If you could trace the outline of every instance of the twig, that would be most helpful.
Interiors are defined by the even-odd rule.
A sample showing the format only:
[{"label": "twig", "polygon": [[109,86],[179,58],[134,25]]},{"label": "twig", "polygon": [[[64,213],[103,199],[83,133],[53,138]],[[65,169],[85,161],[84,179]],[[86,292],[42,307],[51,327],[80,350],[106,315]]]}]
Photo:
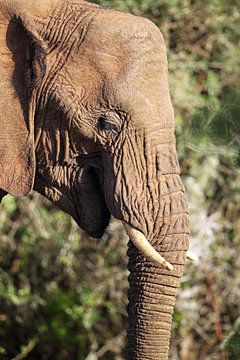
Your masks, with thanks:
[{"label": "twig", "polygon": [[38,342],[39,341],[35,338],[31,339],[27,345],[22,347],[21,353],[19,354],[15,357],[10,360],[21,360],[27,357],[27,356],[34,348]]},{"label": "twig", "polygon": [[[220,316],[220,310],[219,305],[216,294],[214,288],[214,280],[211,273],[208,269],[206,264],[202,264],[201,269],[202,267],[203,274],[205,275],[208,291],[211,297],[211,303],[214,316],[214,322],[216,339],[220,344],[222,341],[223,336],[222,331],[222,326]],[[221,359],[223,360],[227,360],[225,349],[220,348],[221,355]]]}]

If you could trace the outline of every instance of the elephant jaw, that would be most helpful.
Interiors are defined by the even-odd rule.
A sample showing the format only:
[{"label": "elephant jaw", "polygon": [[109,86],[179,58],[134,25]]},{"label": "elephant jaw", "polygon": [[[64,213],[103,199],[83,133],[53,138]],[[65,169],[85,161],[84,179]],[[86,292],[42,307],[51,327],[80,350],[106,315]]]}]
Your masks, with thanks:
[{"label": "elephant jaw", "polygon": [[[162,267],[172,272],[173,268],[173,267],[171,263],[170,263],[162,256],[157,252],[146,238],[143,233],[129,225],[126,222],[122,221],[124,227],[128,235],[132,242],[144,257],[157,265]],[[186,256],[188,260],[195,261],[197,262],[199,260],[197,256],[192,252],[188,250]]]}]

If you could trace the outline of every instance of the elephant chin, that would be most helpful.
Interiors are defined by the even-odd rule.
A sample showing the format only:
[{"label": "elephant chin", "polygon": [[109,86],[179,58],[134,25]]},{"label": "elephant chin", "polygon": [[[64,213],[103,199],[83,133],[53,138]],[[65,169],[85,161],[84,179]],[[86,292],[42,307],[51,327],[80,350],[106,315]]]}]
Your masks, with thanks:
[{"label": "elephant chin", "polygon": [[80,227],[85,231],[92,237],[97,238],[101,238],[103,235],[105,230],[109,223],[111,215],[108,208],[103,194],[101,189],[99,176],[96,172],[96,170],[90,167],[86,167],[81,173],[81,179],[78,186],[76,186],[73,197],[75,205],[76,212],[75,219]]}]

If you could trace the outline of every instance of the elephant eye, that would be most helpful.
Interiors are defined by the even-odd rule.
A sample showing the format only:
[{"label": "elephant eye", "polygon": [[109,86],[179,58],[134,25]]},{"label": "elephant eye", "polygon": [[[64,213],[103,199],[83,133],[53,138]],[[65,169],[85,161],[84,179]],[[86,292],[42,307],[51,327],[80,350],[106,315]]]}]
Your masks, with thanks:
[{"label": "elephant eye", "polygon": [[106,119],[105,117],[101,116],[98,120],[98,126],[101,131],[109,131],[114,133],[118,133],[120,130],[120,128],[118,124],[113,123],[113,122]]}]

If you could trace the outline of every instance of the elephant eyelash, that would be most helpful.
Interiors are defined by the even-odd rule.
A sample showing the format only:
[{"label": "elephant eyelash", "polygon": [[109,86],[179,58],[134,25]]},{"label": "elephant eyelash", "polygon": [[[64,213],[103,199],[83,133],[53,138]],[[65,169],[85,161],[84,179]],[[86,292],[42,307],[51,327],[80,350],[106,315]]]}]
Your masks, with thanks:
[{"label": "elephant eyelash", "polygon": [[109,131],[114,133],[118,133],[120,131],[120,127],[119,125],[112,122],[108,120],[103,116],[100,116],[98,120],[98,127],[100,131]]}]

